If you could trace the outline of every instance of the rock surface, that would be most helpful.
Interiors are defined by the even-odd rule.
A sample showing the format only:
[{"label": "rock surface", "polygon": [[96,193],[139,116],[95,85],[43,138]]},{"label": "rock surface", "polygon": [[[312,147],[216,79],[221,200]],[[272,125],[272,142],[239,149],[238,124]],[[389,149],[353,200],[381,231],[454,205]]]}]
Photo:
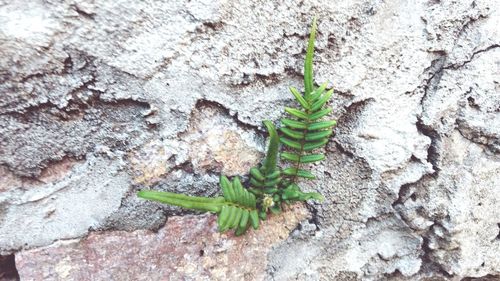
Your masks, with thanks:
[{"label": "rock surface", "polygon": [[268,254],[274,245],[288,237],[290,230],[296,227],[299,222],[307,218],[308,214],[306,207],[299,205],[290,210],[263,223],[259,231],[249,231],[247,235],[236,237],[231,234],[220,234],[217,230],[216,216],[210,215],[170,217],[165,226],[154,232],[147,230],[139,230],[131,232],[121,231],[95,232],[81,240],[68,240],[57,242],[49,246],[21,252],[16,255],[16,263],[21,280],[168,280],[264,280]]},{"label": "rock surface", "polygon": [[[77,280],[93,271],[92,279],[110,280],[101,266],[115,261],[107,255],[121,256],[118,269],[127,266],[132,275],[115,275],[119,279],[132,279],[147,270],[146,280],[174,274],[211,279],[227,277],[272,280],[473,280],[468,278],[500,279],[500,41],[500,4],[499,0],[429,1],[241,1],[182,0],[178,1],[84,1],[0,0],[0,254],[9,258],[13,254],[22,277],[27,280],[47,276],[46,280]],[[216,236],[212,216],[194,216],[179,209],[137,199],[136,190],[148,188],[198,195],[218,195],[218,174],[245,176],[247,170],[261,160],[266,142],[261,120],[277,121],[284,115],[283,106],[294,104],[287,86],[300,87],[308,27],[314,14],[319,20],[315,66],[316,83],[330,81],[337,94],[330,105],[335,109],[331,117],[339,120],[335,138],[326,147],[327,160],[313,167],[318,180],[303,183],[304,189],[320,191],[327,199],[321,204],[310,202],[311,219],[288,213],[282,218],[291,218],[287,228],[280,227],[280,219],[270,221],[267,228],[244,238]],[[149,267],[145,260],[122,254],[113,247],[119,238],[131,253],[143,253],[162,269]],[[204,249],[204,257],[199,257],[203,242],[231,244],[222,255],[215,253],[218,246]],[[227,265],[239,260],[252,275],[236,275]],[[181,235],[191,236],[190,247],[171,249]],[[263,259],[247,264],[245,253],[258,253]],[[213,270],[203,261],[215,255],[220,262]],[[174,254],[168,262],[157,258],[166,250]],[[66,255],[61,259],[50,259],[46,255]],[[186,226],[204,222],[207,226]]]}]

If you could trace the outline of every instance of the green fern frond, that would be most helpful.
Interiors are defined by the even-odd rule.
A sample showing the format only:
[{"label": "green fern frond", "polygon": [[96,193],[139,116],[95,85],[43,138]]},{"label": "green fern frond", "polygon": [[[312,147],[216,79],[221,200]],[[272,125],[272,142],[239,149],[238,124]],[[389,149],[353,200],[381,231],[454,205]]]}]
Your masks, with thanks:
[{"label": "green fern frond", "polygon": [[[170,192],[148,191],[144,190],[138,192],[138,197],[184,208],[216,213],[218,217],[217,221],[219,231],[235,230],[236,235],[243,235],[251,225],[256,230],[259,226],[259,219],[266,220],[268,212],[278,214],[282,211],[281,206],[283,202],[288,203],[312,199],[322,201],[324,196],[314,192],[306,193],[301,191],[297,183],[297,178],[315,179],[314,174],[301,166],[302,164],[311,163],[323,160],[325,156],[317,151],[329,142],[328,141],[333,132],[332,128],[337,124],[335,120],[321,120],[333,110],[325,106],[333,94],[333,90],[327,90],[328,81],[315,89],[313,78],[313,64],[314,44],[316,33],[316,19],[313,19],[304,66],[304,94],[291,86],[290,91],[299,105],[299,108],[286,107],[285,110],[291,117],[282,119],[281,137],[272,122],[264,120],[264,124],[269,134],[269,142],[265,159],[260,166],[250,168],[249,189],[244,188],[238,177],[234,177],[231,182],[226,176],[220,176],[220,185],[223,196],[211,198],[184,195]],[[281,159],[291,162],[291,166],[282,170],[278,165],[278,157],[280,142],[288,150],[280,154]]]},{"label": "green fern frond", "polygon": [[[314,43],[316,32],[316,19],[314,19],[312,24],[304,67],[304,83],[305,91],[303,95],[296,89],[291,86],[290,90],[295,99],[300,104],[301,109],[286,107],[285,110],[292,118],[285,118],[281,120],[283,127],[279,129],[283,135],[279,141],[289,148],[289,151],[281,153],[281,158],[292,163],[293,167],[287,168],[283,172],[286,177],[290,178],[292,183],[296,182],[297,177],[310,179],[314,178],[313,174],[301,168],[300,164],[306,163],[310,163],[323,160],[326,157],[320,153],[311,153],[324,146],[328,141],[329,136],[333,133],[332,129],[336,124],[336,120],[326,121],[319,120],[331,112],[331,108],[323,108],[333,94],[333,88],[325,93],[328,82],[322,84],[318,88],[314,89],[313,84],[313,63]],[[301,196],[302,199],[308,196]]]},{"label": "green fern frond", "polygon": [[269,145],[264,163],[263,168],[264,166],[264,171],[265,175],[269,175],[276,171],[277,161],[278,156],[279,140],[278,135],[275,127],[272,122],[265,120],[267,121],[263,121],[263,122],[267,129],[269,134]]},{"label": "green fern frond", "polygon": [[281,179],[281,170],[277,167],[278,155],[279,144],[280,142],[279,137],[275,127],[272,122],[266,120],[263,122],[267,129],[269,134],[269,143],[266,155],[262,166],[258,167],[254,167],[250,169],[250,184],[255,188],[250,190],[256,195],[259,195],[254,191],[264,188],[272,188],[276,186],[280,183]]},{"label": "green fern frond", "polygon": [[166,204],[177,206],[185,208],[216,213],[220,212],[222,206],[225,204],[226,200],[222,197],[211,198],[191,196],[169,192],[164,192],[147,190],[143,190],[138,192],[138,197],[159,202]]},{"label": "green fern frond", "polygon": [[307,193],[302,192],[297,184],[292,183],[285,188],[282,195],[282,198],[287,201],[305,201],[311,199],[321,201],[325,200],[321,194],[313,192]]},{"label": "green fern frond", "polygon": [[209,198],[205,197],[189,196],[170,192],[148,191],[144,190],[138,192],[138,196],[142,198],[189,209],[211,212],[218,214],[218,223],[219,229],[222,233],[227,230],[234,229],[236,235],[242,235],[251,225],[257,230],[259,222],[255,196],[243,187],[238,177],[235,177],[231,183],[226,176],[221,176],[220,183],[223,193],[223,197]]},{"label": "green fern frond", "polygon": [[259,222],[255,196],[243,187],[238,177],[234,177],[233,182],[231,182],[224,176],[220,176],[220,184],[222,189],[226,204],[222,206],[218,218],[219,231],[223,232],[230,229],[235,229],[235,235],[241,235],[246,232],[251,224],[255,230],[259,227]]},{"label": "green fern frond", "polygon": [[317,26],[316,23],[316,17],[314,17],[311,29],[306,55],[304,67],[304,78],[305,96],[306,100],[309,97],[313,89],[313,71],[312,64],[313,66],[314,45],[315,39]]}]

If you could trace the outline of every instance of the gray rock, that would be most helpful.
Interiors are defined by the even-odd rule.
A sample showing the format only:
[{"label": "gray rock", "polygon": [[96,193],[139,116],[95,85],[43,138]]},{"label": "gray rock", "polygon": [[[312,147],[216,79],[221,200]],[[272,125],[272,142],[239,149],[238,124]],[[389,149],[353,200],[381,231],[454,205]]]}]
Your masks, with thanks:
[{"label": "gray rock", "polygon": [[[34,272],[52,262],[26,264],[26,258],[51,246],[76,256],[96,229],[102,232],[98,235],[113,237],[117,231],[140,232],[153,239],[160,234],[141,229],[160,230],[170,216],[193,213],[136,198],[136,190],[148,188],[210,196],[218,194],[218,174],[245,176],[247,169],[259,162],[266,145],[261,120],[277,121],[284,116],[283,106],[294,105],[287,86],[301,87],[303,58],[310,19],[316,14],[319,21],[315,62],[316,83],[327,81],[336,90],[331,117],[338,120],[335,138],[326,146],[327,160],[311,167],[318,180],[302,183],[303,189],[322,192],[326,199],[322,204],[311,202],[308,207],[313,217],[286,231],[284,241],[275,245],[250,244],[245,250],[266,253],[268,259],[258,267],[261,280],[457,280],[476,277],[499,278],[500,168],[500,48],[498,0],[387,2],[366,0],[344,1],[168,1],[0,1],[0,255],[17,254],[21,270]],[[128,243],[132,251],[142,252],[137,243]],[[171,263],[186,262],[180,253]],[[194,242],[203,240],[202,235],[193,237]]]}]

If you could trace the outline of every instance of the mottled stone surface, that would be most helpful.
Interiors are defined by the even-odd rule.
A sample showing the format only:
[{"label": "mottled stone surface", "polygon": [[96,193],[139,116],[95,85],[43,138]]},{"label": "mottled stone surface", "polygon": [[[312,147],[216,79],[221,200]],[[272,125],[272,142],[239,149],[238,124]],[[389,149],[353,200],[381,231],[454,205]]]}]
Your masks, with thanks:
[{"label": "mottled stone surface", "polygon": [[263,223],[258,232],[250,230],[246,236],[236,237],[231,233],[220,234],[217,230],[216,216],[210,215],[170,217],[165,225],[156,232],[141,230],[131,232],[121,231],[95,232],[81,240],[68,240],[55,243],[50,246],[21,252],[16,255],[16,263],[21,280],[224,280],[264,280],[268,254],[273,246],[287,238],[291,229],[295,228],[299,222],[308,217],[307,209],[301,205],[297,205],[290,210]]},{"label": "mottled stone surface", "polygon": [[[57,249],[58,253],[72,252],[75,260],[96,236],[104,248],[108,237],[143,235],[154,242],[168,217],[181,215],[167,224],[179,222],[191,212],[138,199],[135,191],[146,188],[209,196],[218,194],[217,180],[220,173],[245,176],[248,168],[259,162],[266,145],[261,120],[278,121],[283,115],[283,106],[294,105],[287,86],[300,87],[308,27],[314,14],[319,20],[315,62],[316,83],[327,81],[337,91],[330,105],[335,109],[331,117],[338,120],[335,138],[326,147],[327,160],[311,167],[318,180],[302,183],[304,189],[320,191],[327,199],[321,204],[310,202],[311,218],[286,231],[283,243],[268,245],[250,243],[244,249],[267,255],[253,273],[266,280],[459,280],[469,278],[500,279],[500,157],[500,4],[499,0],[386,1],[366,0],[344,1],[217,1],[195,0],[165,1],[85,1],[0,0],[0,255],[24,255]],[[200,245],[205,232],[213,235],[213,222],[207,217],[185,218],[211,221],[207,229],[194,228],[193,245]],[[57,268],[57,262],[23,264],[33,272]],[[68,270],[69,259],[59,268],[62,274],[86,274],[87,268]],[[141,272],[142,260],[135,268],[130,257],[123,259],[132,272]],[[165,268],[182,262],[180,251]],[[228,243],[241,243],[241,238],[227,237]],[[197,258],[194,273],[205,265]],[[131,251],[140,252],[138,245],[130,242]],[[178,241],[167,236],[165,244]],[[131,274],[118,279],[133,279]],[[205,271],[206,279],[214,272]]]}]

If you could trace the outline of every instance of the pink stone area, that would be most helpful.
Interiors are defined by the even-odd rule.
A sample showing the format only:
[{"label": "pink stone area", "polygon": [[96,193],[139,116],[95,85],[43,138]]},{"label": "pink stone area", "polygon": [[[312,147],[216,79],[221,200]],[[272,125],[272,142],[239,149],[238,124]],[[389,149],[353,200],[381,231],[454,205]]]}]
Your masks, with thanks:
[{"label": "pink stone area", "polygon": [[49,246],[20,252],[16,256],[16,264],[21,280],[260,280],[264,279],[268,253],[273,246],[287,238],[291,229],[308,216],[307,210],[299,204],[282,214],[264,222],[259,230],[251,230],[244,236],[236,237],[230,232],[222,234],[217,232],[216,215],[183,216],[170,218],[164,227],[157,232],[141,230],[131,232],[117,231],[95,232],[80,240],[59,241]]}]

